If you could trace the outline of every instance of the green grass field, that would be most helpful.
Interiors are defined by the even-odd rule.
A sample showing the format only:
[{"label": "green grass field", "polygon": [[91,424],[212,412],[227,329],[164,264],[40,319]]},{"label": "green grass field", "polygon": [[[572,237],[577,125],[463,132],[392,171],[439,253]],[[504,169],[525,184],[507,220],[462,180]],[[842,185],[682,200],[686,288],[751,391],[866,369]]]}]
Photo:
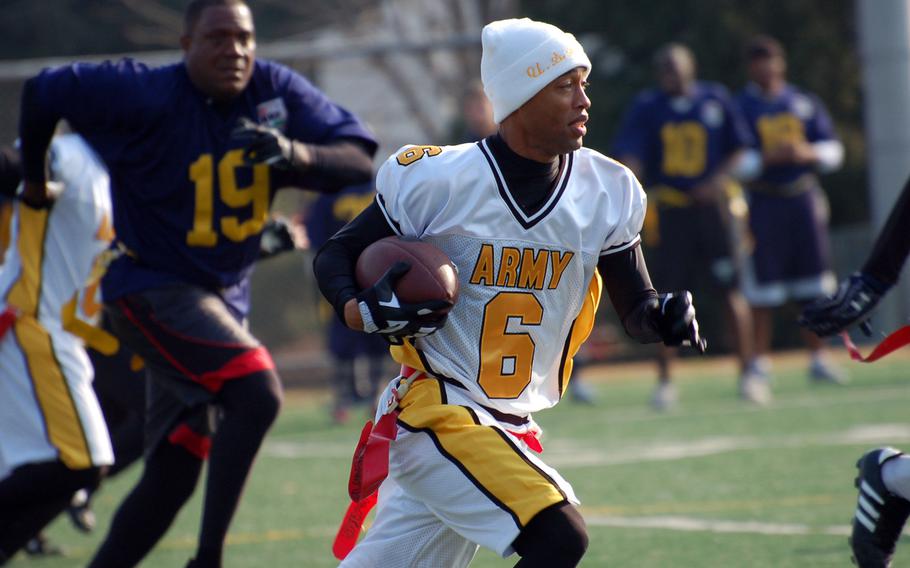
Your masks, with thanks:
[{"label": "green grass field", "polygon": [[[582,566],[653,567],[817,567],[850,565],[846,538],[854,505],[854,461],[865,449],[884,444],[910,447],[910,353],[905,351],[870,366],[844,362],[853,374],[850,386],[809,385],[803,360],[795,355],[775,361],[775,402],[767,408],[750,407],[736,398],[734,365],[726,360],[686,361],[678,365],[681,405],[673,412],[658,415],[646,406],[655,374],[650,366],[591,367],[583,372],[596,388],[600,403],[593,407],[565,403],[536,417],[545,430],[543,457],[573,483],[588,523],[591,545]],[[351,451],[362,423],[341,427],[329,424],[325,394],[290,393],[282,414],[261,455],[231,533],[225,564],[229,567],[335,566],[329,547],[347,501],[346,486]],[[66,548],[67,557],[37,561],[18,556],[11,566],[57,567],[84,566],[107,528],[113,509],[139,473],[137,467],[105,485],[96,502],[99,528],[89,536],[75,532],[63,517],[48,530],[49,537]],[[193,552],[200,507],[199,492],[143,567],[181,567]],[[517,557],[505,560],[481,549],[472,567],[513,566]],[[895,563],[910,560],[910,545],[905,545]]]}]

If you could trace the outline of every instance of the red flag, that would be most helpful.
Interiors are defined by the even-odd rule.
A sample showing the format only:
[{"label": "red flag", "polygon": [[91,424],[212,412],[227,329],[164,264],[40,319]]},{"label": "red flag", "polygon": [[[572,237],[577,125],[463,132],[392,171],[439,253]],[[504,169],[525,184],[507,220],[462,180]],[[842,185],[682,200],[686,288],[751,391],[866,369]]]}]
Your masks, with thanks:
[{"label": "red flag", "polygon": [[904,326],[889,335],[880,343],[876,346],[868,356],[864,357],[850,338],[846,331],[841,332],[841,338],[852,359],[860,362],[869,363],[873,362],[910,343],[910,326]]},{"label": "red flag", "polygon": [[362,500],[353,502],[349,505],[335,538],[332,549],[335,557],[339,560],[343,560],[350,552],[354,547],[362,531],[364,521],[369,512],[375,505],[378,498],[378,493],[374,492]]}]

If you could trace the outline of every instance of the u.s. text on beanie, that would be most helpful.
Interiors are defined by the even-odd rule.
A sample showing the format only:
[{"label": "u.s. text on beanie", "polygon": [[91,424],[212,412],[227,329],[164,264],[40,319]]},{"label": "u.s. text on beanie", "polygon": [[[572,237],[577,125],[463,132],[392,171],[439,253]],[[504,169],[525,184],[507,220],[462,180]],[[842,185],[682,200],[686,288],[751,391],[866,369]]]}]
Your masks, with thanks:
[{"label": "u.s. text on beanie", "polygon": [[486,95],[492,103],[495,122],[500,123],[557,77],[577,67],[591,68],[591,63],[582,46],[572,34],[564,32],[555,26],[525,18],[494,21],[484,27],[482,33],[481,77]]}]

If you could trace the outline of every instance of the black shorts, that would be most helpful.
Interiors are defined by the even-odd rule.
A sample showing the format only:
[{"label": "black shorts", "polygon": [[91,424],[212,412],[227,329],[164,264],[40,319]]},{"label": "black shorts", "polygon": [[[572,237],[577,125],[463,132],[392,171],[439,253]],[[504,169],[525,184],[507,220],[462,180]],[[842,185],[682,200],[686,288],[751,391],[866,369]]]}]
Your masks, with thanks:
[{"label": "black shorts", "polygon": [[186,449],[201,458],[207,456],[211,436],[216,425],[218,394],[226,381],[275,368],[268,352],[233,315],[219,295],[191,285],[172,285],[125,296],[105,305],[105,312],[116,334],[122,342],[145,361],[147,377],[146,454],[150,452],[165,439]]},{"label": "black shorts", "polygon": [[754,192],[750,194],[750,226],[756,246],[747,266],[744,290],[746,297],[753,306],[776,307],[791,301],[807,301],[833,292],[837,283],[831,268],[828,232],[828,201],[820,187],[816,186],[798,195],[778,196]]},{"label": "black shorts", "polygon": [[658,207],[659,241],[653,252],[653,260],[649,264],[655,286],[661,290],[674,290],[691,289],[706,285],[709,289],[724,291],[738,286],[738,267],[733,254],[732,231],[721,208],[721,204],[698,204],[680,207]]}]

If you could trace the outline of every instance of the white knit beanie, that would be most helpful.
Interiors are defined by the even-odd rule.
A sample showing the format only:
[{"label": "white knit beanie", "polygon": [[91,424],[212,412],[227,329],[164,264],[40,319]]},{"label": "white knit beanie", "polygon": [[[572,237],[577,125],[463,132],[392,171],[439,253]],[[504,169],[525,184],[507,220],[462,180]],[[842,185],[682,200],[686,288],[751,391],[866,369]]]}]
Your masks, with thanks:
[{"label": "white knit beanie", "polygon": [[500,20],[489,23],[482,29],[482,46],[481,77],[485,92],[492,104],[495,122],[500,123],[557,77],[577,67],[591,68],[591,63],[580,44],[573,35],[565,32],[552,25],[523,18]]}]

